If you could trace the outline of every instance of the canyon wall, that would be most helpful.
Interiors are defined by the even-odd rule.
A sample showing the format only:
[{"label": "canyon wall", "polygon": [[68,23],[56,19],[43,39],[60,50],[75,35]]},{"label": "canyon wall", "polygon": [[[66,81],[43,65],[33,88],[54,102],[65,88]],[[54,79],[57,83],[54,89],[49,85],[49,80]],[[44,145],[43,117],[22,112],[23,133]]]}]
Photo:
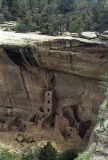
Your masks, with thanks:
[{"label": "canyon wall", "polygon": [[[99,82],[102,80],[106,80],[101,76],[108,72],[108,49],[107,42],[95,39],[93,40],[88,40],[80,38],[64,37],[47,37],[37,36],[41,39],[35,38],[33,40],[32,35],[25,37],[23,33],[21,38],[19,34],[13,33],[13,37],[10,36],[4,37],[5,41],[0,40],[0,118],[1,124],[0,129],[1,133],[18,133],[13,138],[18,142],[31,142],[29,143],[40,141],[53,141],[63,150],[68,147],[72,147],[73,146],[82,149],[88,144],[91,133],[96,123],[100,104],[103,102],[104,98],[102,91],[99,87]],[[22,139],[18,139],[22,136]]]}]

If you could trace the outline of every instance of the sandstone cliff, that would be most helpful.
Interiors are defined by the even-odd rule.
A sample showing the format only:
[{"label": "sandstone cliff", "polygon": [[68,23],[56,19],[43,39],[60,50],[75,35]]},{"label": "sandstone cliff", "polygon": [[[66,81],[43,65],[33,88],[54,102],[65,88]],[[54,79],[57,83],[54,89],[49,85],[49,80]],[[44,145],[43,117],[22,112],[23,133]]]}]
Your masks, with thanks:
[{"label": "sandstone cliff", "polygon": [[[13,133],[15,140],[19,141],[18,137],[22,137],[21,142],[31,142],[29,143],[40,141],[54,141],[60,149],[64,149],[67,147],[74,146],[83,149],[88,144],[91,133],[95,125],[100,104],[103,102],[104,98],[102,92],[98,86],[100,80],[106,80],[101,77],[104,73],[108,73],[108,42],[97,38],[90,40],[82,38],[76,38],[69,36],[54,37],[38,35],[34,33],[23,34],[0,31],[0,110],[1,132],[5,135],[6,132]],[[17,131],[17,137],[15,134]]]}]

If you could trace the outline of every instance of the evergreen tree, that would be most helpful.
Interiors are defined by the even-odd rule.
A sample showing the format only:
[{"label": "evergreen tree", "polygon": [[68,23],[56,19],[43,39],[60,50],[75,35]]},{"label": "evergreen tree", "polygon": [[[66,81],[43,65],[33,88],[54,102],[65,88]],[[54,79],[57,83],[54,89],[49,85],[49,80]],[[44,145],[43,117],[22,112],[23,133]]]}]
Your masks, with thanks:
[{"label": "evergreen tree", "polygon": [[42,147],[42,149],[39,156],[39,160],[56,160],[57,158],[57,153],[56,149],[52,146],[50,142],[48,142],[44,147],[43,149]]},{"label": "evergreen tree", "polygon": [[7,21],[11,20],[18,21],[18,25],[13,29],[15,29],[19,32],[26,31],[33,31],[37,30],[41,31],[42,34],[57,35],[61,30],[61,32],[65,31],[76,32],[81,32],[85,30],[93,31],[97,30],[101,31],[107,29],[108,29],[108,0],[1,0],[0,22]]}]

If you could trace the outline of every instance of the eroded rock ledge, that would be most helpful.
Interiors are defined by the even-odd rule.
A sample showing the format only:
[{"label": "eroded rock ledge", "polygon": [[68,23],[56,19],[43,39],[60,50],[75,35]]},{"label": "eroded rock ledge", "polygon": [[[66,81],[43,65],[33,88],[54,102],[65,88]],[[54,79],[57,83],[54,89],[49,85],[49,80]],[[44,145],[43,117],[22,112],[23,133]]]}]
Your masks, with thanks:
[{"label": "eroded rock ledge", "polygon": [[14,136],[14,140],[20,141],[22,143],[31,143],[39,141],[54,141],[60,149],[64,150],[66,147],[75,146],[80,148],[81,151],[88,143],[90,135],[96,123],[96,119],[100,105],[103,101],[104,98],[102,92],[98,86],[100,80],[106,80],[101,77],[104,73],[108,73],[108,50],[107,41],[102,41],[98,39],[88,40],[82,38],[66,37],[54,37],[38,35],[32,33],[22,34],[0,31],[0,92],[0,110],[1,132],[5,133],[8,132],[12,132]]}]

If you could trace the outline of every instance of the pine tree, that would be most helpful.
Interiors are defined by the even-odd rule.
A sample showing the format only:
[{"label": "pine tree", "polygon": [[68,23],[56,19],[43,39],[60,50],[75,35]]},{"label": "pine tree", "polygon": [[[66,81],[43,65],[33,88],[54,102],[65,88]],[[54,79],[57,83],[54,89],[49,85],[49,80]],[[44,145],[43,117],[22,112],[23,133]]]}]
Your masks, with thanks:
[{"label": "pine tree", "polygon": [[44,147],[43,149],[42,147],[42,149],[39,156],[39,160],[56,160],[57,158],[57,153],[56,149],[52,146],[50,142],[48,142]]}]

